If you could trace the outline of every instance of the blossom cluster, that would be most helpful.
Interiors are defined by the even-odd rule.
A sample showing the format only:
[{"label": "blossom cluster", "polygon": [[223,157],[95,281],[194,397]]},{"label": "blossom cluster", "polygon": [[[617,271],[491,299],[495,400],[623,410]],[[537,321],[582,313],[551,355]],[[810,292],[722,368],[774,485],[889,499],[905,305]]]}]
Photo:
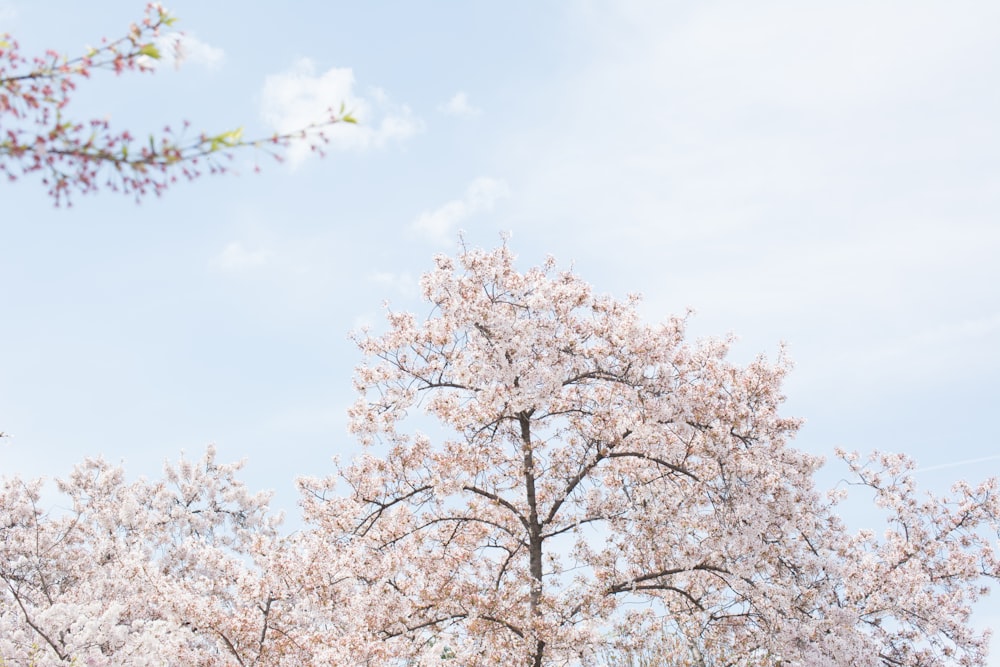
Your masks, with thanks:
[{"label": "blossom cluster", "polygon": [[138,200],[149,194],[159,195],[179,179],[193,180],[206,173],[224,173],[234,148],[253,147],[281,160],[281,152],[293,142],[305,141],[320,154],[327,138],[323,132],[335,123],[356,122],[344,109],[329,110],[326,117],[299,129],[254,140],[244,138],[242,128],[213,134],[201,132],[189,137],[189,124],[184,122],[179,132],[166,125],[161,132],[141,139],[127,130],[113,130],[107,118],[73,119],[69,106],[78,83],[103,70],[119,75],[128,72],[153,72],[155,62],[161,58],[161,31],[172,26],[176,19],[158,3],[150,3],[142,20],[132,24],[124,37],[111,41],[103,39],[98,47],[89,48],[83,55],[72,58],[51,50],[42,55],[30,58],[21,54],[17,41],[7,34],[0,34],[0,170],[12,181],[37,171],[57,204],[68,202],[72,193],[86,194],[105,189],[134,196]]}]

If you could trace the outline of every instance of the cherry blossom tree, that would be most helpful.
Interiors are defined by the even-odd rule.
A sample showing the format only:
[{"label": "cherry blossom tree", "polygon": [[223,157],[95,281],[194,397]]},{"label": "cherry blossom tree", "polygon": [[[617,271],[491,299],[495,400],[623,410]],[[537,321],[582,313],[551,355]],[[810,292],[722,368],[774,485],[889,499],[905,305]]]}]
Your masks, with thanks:
[{"label": "cherry blossom tree", "polygon": [[[252,494],[238,478],[240,464],[217,464],[212,448],[198,461],[166,465],[162,479],[127,481],[122,468],[88,459],[57,484],[55,509],[42,509],[42,481],[0,480],[0,665],[363,665],[372,667],[485,666],[786,666],[936,667],[985,664],[988,635],[971,629],[970,607],[1000,575],[998,481],[957,485],[944,497],[918,492],[911,460],[899,455],[838,453],[850,470],[850,484],[822,495],[812,481],[821,460],[788,446],[799,422],[778,414],[787,360],[730,363],[726,341],[685,342],[683,318],[652,327],[639,320],[636,297],[623,301],[596,295],[576,274],[558,271],[553,261],[519,273],[509,248],[464,251],[455,260],[441,255],[421,283],[431,311],[426,320],[390,310],[385,334],[356,336],[367,358],[355,375],[359,398],[349,414],[364,451],[327,479],[301,479],[302,528],[285,535],[264,494]],[[836,512],[847,489],[866,494],[887,522],[882,533],[848,530]]]},{"label": "cherry blossom tree", "polygon": [[324,130],[337,123],[352,123],[356,120],[342,108],[294,132],[253,139],[244,138],[242,128],[216,133],[190,133],[186,121],[180,131],[165,126],[161,134],[138,138],[126,130],[113,130],[107,119],[72,119],[69,104],[78,84],[96,71],[107,70],[119,75],[128,72],[151,72],[162,55],[161,31],[172,26],[176,19],[158,3],[150,3],[142,20],[132,25],[125,36],[113,41],[106,40],[73,59],[52,50],[32,59],[21,54],[17,43],[9,34],[0,34],[0,168],[10,181],[38,171],[55,203],[68,202],[72,193],[90,193],[104,188],[140,198],[151,193],[158,195],[180,178],[191,180],[205,173],[227,172],[227,162],[236,148],[254,148],[280,159],[282,150],[294,141],[306,141],[319,152],[326,141]]},{"label": "cherry blossom tree", "polygon": [[201,461],[166,466],[163,480],[126,482],[123,470],[99,460],[87,460],[57,484],[61,510],[45,512],[40,509],[41,481],[4,480],[0,493],[0,665],[315,665],[314,654],[329,644],[330,612],[319,620],[302,606],[309,585],[298,576],[302,555],[293,538],[278,535],[278,518],[267,512],[268,495],[251,493],[234,477],[241,466],[217,464],[211,447]]},{"label": "cherry blossom tree", "polygon": [[423,321],[408,313],[388,312],[388,332],[356,338],[368,361],[357,370],[358,401],[351,411],[351,425],[367,450],[331,479],[302,481],[306,518],[320,535],[346,536],[328,548],[352,552],[353,574],[371,600],[361,621],[389,655],[418,664],[606,665],[613,656],[643,656],[653,664],[690,665],[983,665],[987,637],[969,628],[969,607],[1000,572],[995,540],[1000,515],[996,481],[956,487],[952,498],[920,497],[904,457],[842,455],[888,521],[885,535],[849,532],[835,512],[842,491],[826,496],[812,482],[821,460],[787,445],[800,423],[778,414],[787,360],[759,358],[744,367],[727,361],[727,340],[685,343],[683,318],[652,327],[639,320],[634,296],[623,302],[597,295],[574,273],[557,271],[553,260],[520,274],[505,245],[494,251],[466,250],[455,260],[441,255],[421,286],[431,314]]}]

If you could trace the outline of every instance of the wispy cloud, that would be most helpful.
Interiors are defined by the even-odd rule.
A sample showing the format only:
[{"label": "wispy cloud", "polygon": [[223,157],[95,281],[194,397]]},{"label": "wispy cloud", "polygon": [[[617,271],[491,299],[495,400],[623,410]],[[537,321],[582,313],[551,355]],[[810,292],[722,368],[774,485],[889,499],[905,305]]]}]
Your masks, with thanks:
[{"label": "wispy cloud", "polygon": [[907,339],[900,347],[904,353],[914,354],[926,349],[931,348],[962,345],[981,338],[993,336],[1000,332],[1000,313],[990,316],[951,323],[947,323],[919,333]]},{"label": "wispy cloud", "polygon": [[18,10],[14,4],[9,2],[0,2],[0,26],[17,18],[18,14]]},{"label": "wispy cloud", "polygon": [[1000,338],[1000,314],[933,325],[905,336],[883,340],[880,345],[872,345],[858,357],[858,362],[874,377],[878,375],[914,380],[937,381],[943,376],[952,374],[970,365],[979,369],[994,363],[990,353]]},{"label": "wispy cloud", "polygon": [[933,471],[976,464],[992,461],[1000,460],[1000,455],[995,455],[991,456],[981,457],[951,462],[942,464],[917,468],[914,472],[924,472]]},{"label": "wispy cloud", "polygon": [[[266,77],[261,94],[261,112],[265,121],[279,133],[292,132],[327,118],[331,110],[343,108],[358,120],[358,125],[338,124],[329,129],[326,134],[332,148],[362,150],[382,147],[392,142],[404,140],[423,130],[423,122],[414,115],[407,105],[393,104],[385,92],[377,88],[371,88],[368,100],[354,93],[355,80],[352,68],[332,68],[317,74],[315,62],[307,58],[301,58],[288,71]],[[301,163],[312,151],[308,145],[302,143],[291,146],[287,157],[293,165]]]},{"label": "wispy cloud", "polygon": [[204,67],[213,70],[220,69],[225,59],[225,53],[223,49],[211,45],[196,38],[192,34],[177,32],[164,33],[156,38],[155,44],[160,53],[160,59],[155,59],[144,56],[140,57],[145,66],[154,67],[172,66],[178,68],[185,63]]},{"label": "wispy cloud", "polygon": [[216,69],[220,68],[225,58],[225,52],[220,48],[211,45],[196,38],[190,34],[176,34],[173,46],[173,54],[174,64],[178,66],[183,63],[190,63],[206,67],[210,69]]},{"label": "wispy cloud", "polygon": [[396,291],[406,296],[415,296],[418,292],[418,281],[411,273],[375,272],[368,275],[368,280],[374,284],[386,287]]},{"label": "wispy cloud", "polygon": [[424,212],[412,223],[412,228],[426,238],[439,243],[447,243],[460,223],[475,214],[492,210],[497,201],[509,196],[509,188],[504,181],[486,177],[481,177],[474,180],[468,187],[463,198],[450,201],[431,211]]},{"label": "wispy cloud", "polygon": [[226,272],[237,272],[251,270],[265,266],[272,257],[272,252],[264,248],[248,249],[242,242],[236,241],[229,244],[209,262],[212,267]]},{"label": "wispy cloud", "polygon": [[438,106],[438,110],[449,115],[461,117],[468,117],[480,115],[482,113],[482,109],[471,104],[466,93],[461,91],[453,96],[445,103]]},{"label": "wispy cloud", "polygon": [[[318,234],[288,234],[248,222],[241,232],[216,248],[206,259],[206,268],[226,285],[253,295],[259,308],[283,314],[294,312],[301,314],[322,312],[333,301],[342,302],[354,299],[355,290],[344,290],[344,285],[362,283],[371,270],[371,263],[359,257],[358,243],[344,238],[342,230],[327,230]],[[405,276],[392,276],[392,282],[401,294],[406,290]]]}]

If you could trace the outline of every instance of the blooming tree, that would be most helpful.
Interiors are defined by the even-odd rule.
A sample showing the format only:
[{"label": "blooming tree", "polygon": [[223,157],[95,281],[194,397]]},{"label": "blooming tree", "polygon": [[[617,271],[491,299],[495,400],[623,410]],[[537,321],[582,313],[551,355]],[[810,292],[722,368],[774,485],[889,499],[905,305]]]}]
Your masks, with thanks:
[{"label": "blooming tree", "polygon": [[239,465],[218,464],[211,448],[200,461],[166,466],[163,479],[127,481],[121,468],[88,459],[58,484],[59,510],[42,511],[42,482],[0,481],[0,665],[363,665],[373,667],[606,665],[939,667],[984,664],[988,636],[970,628],[969,608],[1000,574],[998,482],[957,485],[947,498],[918,493],[905,456],[841,454],[857,490],[870,495],[887,522],[883,533],[849,531],[835,513],[844,489],[823,495],[812,484],[820,460],[787,445],[799,422],[778,415],[787,361],[759,358],[744,367],[727,361],[726,341],[685,342],[682,318],[654,327],[640,322],[634,297],[623,302],[594,294],[585,281],[553,264],[518,272],[510,249],[466,250],[456,259],[442,256],[421,283],[432,312],[425,320],[391,311],[385,334],[357,336],[368,360],[356,372],[359,399],[349,416],[365,450],[328,479],[302,478],[303,528],[286,536],[262,494],[251,494],[237,478]]},{"label": "blooming tree", "polygon": [[336,123],[356,121],[342,108],[297,131],[254,140],[245,139],[241,128],[216,134],[199,133],[189,136],[187,122],[180,132],[167,126],[161,134],[140,138],[127,131],[113,130],[106,119],[79,120],[69,117],[68,106],[78,83],[100,69],[120,74],[130,71],[149,72],[161,57],[159,35],[176,21],[159,3],[148,4],[144,18],[131,26],[126,36],[113,41],[103,40],[100,46],[72,59],[51,50],[39,57],[29,58],[20,53],[17,42],[9,35],[0,33],[0,168],[11,181],[38,171],[56,204],[67,200],[72,193],[89,193],[104,188],[139,197],[152,193],[159,194],[180,178],[193,179],[205,173],[226,172],[226,161],[236,148],[253,147],[280,158],[281,150],[294,141],[309,141],[316,151],[327,141],[323,130]]},{"label": "blooming tree", "polygon": [[467,250],[456,260],[441,255],[421,286],[432,313],[422,322],[409,313],[389,312],[387,333],[357,337],[367,359],[355,376],[360,398],[350,412],[352,428],[368,450],[339,472],[345,495],[329,497],[336,479],[303,481],[306,517],[321,534],[351,536],[336,547],[354,552],[354,577],[366,585],[371,601],[363,624],[400,659],[468,665],[592,665],[616,654],[653,656],[667,665],[912,665],[983,664],[986,638],[968,628],[969,606],[998,573],[998,554],[988,537],[998,529],[997,482],[957,487],[953,499],[919,498],[904,458],[885,456],[866,462],[843,455],[889,520],[885,535],[849,533],[834,512],[835,500],[817,492],[811,479],[821,460],[787,446],[799,422],[779,415],[780,384],[789,364],[759,358],[745,367],[726,361],[726,341],[685,342],[682,318],[652,327],[639,321],[634,297],[623,302],[596,295],[577,275],[556,271],[553,261],[520,274],[506,245],[492,252]]},{"label": "blooming tree", "polygon": [[217,464],[212,449],[199,461],[166,466],[164,480],[126,482],[122,469],[98,460],[87,460],[57,485],[67,507],[50,514],[39,509],[41,481],[6,480],[0,487],[0,665],[310,665],[316,648],[324,645],[325,623],[299,611],[306,583],[297,577],[300,553],[292,538],[278,536],[278,519],[267,512],[267,495],[250,493],[234,476],[241,466]]}]

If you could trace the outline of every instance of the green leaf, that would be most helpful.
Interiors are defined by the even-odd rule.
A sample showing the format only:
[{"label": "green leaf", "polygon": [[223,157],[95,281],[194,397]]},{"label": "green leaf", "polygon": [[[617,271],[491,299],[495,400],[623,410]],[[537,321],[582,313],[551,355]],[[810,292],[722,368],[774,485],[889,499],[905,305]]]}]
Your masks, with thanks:
[{"label": "green leaf", "polygon": [[350,112],[346,112],[346,108],[345,103],[342,102],[340,106],[339,113],[340,118],[341,122],[356,124],[358,122],[354,116]]},{"label": "green leaf", "polygon": [[161,54],[158,48],[152,43],[148,43],[142,45],[139,50],[139,54],[142,55],[147,56],[155,60],[159,60],[161,58]]},{"label": "green leaf", "polygon": [[243,134],[243,126],[237,129],[214,136],[207,139],[209,143],[209,151],[214,152],[219,150],[224,147],[234,147],[240,144]]}]

